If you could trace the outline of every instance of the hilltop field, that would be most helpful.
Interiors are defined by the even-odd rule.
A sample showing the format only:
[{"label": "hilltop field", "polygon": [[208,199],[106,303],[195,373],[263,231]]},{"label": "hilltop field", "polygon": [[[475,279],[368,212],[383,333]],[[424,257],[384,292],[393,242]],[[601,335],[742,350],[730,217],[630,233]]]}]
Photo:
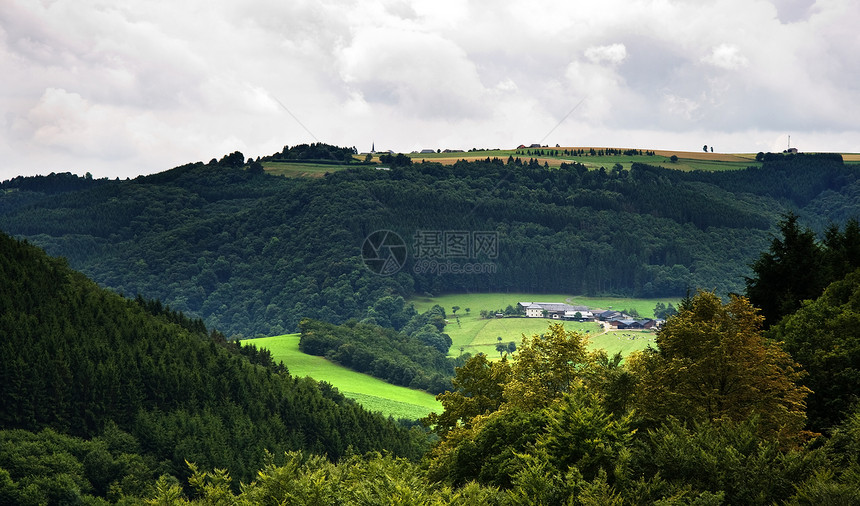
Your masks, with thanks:
[{"label": "hilltop field", "polygon": [[[564,151],[583,150],[589,154],[592,149],[599,153],[608,150],[619,150],[623,152],[629,148],[590,147],[559,147],[464,151],[460,152],[425,153],[404,153],[415,162],[430,161],[451,165],[461,160],[474,161],[488,158],[501,158],[506,159],[511,156],[526,160],[533,158],[552,167],[558,167],[563,163],[581,163],[592,169],[603,167],[608,170],[618,164],[628,171],[634,162],[642,163],[685,171],[699,170],[710,171],[737,170],[752,166],[759,167],[762,163],[755,160],[756,153],[730,153],[665,150],[646,150],[653,154],[632,155],[614,154],[572,156],[563,154]],[[322,177],[327,173],[341,170],[349,165],[276,161],[270,160],[262,163],[266,172],[287,177],[306,177],[315,178]],[[842,153],[844,163],[860,164],[860,153]],[[561,151],[560,156],[548,156],[544,154],[533,154],[537,151]],[[379,165],[381,153],[373,153],[370,161]],[[354,155],[355,161],[364,162],[366,154]],[[677,160],[673,162],[671,156],[676,156]]]},{"label": "hilltop field", "polygon": [[[555,147],[551,148],[534,148],[499,150],[481,150],[465,152],[429,153],[404,153],[415,162],[430,161],[451,165],[460,160],[473,161],[489,158],[501,158],[506,159],[511,156],[523,159],[535,158],[542,164],[546,163],[549,167],[558,167],[563,163],[579,162],[594,170],[603,167],[610,170],[616,163],[628,170],[634,162],[643,163],[681,170],[704,170],[711,171],[740,169],[761,164],[755,161],[755,153],[746,154],[713,153],[660,150],[651,150],[652,155],[617,155],[613,154],[573,156],[560,155],[552,156],[529,154],[538,149],[545,151],[552,150],[564,151],[581,150],[588,152],[593,149],[597,152],[618,148],[594,147]],[[349,165],[292,162],[269,160],[262,163],[266,172],[287,177],[321,177],[326,173],[341,170]],[[374,153],[371,158],[371,162],[379,164],[382,153]],[[364,162],[366,154],[354,155],[354,160]],[[856,156],[860,162],[860,155],[844,155],[846,163],[850,156]],[[671,161],[673,155],[678,157],[676,162]],[[622,152],[628,148],[620,148]]]},{"label": "hilltop field", "polygon": [[[424,160],[447,164],[452,164],[460,160],[476,161],[494,157],[506,159],[511,156],[527,160],[533,158],[552,167],[557,167],[564,163],[578,162],[595,169],[602,167],[610,170],[616,163],[628,170],[634,162],[643,163],[681,170],[730,170],[762,165],[755,161],[755,154],[739,154],[654,150],[652,155],[646,155],[644,149],[642,155],[605,154],[593,156],[589,154],[578,156],[563,155],[564,151],[584,150],[588,154],[592,149],[597,153],[612,149],[624,151],[628,148],[584,147],[549,147],[545,148],[522,148],[518,150],[486,150],[466,152],[426,154],[422,153],[408,153],[415,163]],[[546,156],[546,151],[560,151],[559,156]],[[677,161],[671,161],[671,156],[677,156]],[[545,154],[535,154],[536,150]]]}]

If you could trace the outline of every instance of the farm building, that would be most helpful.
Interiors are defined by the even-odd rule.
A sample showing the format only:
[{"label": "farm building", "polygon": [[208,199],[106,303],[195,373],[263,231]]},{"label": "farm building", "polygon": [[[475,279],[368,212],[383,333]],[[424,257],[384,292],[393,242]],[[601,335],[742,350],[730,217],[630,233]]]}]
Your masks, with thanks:
[{"label": "farm building", "polygon": [[605,311],[595,312],[594,316],[601,321],[622,320],[628,319],[632,319],[632,317],[626,314],[619,311],[611,310],[607,310]]},{"label": "farm building", "polygon": [[535,302],[519,302],[518,304],[524,311],[527,317],[532,318],[549,317],[555,319],[574,319],[576,313],[580,313],[583,318],[587,312],[591,316],[588,306],[576,306],[563,303]]},{"label": "farm building", "polygon": [[631,319],[616,319],[608,321],[610,326],[616,329],[650,329],[658,326],[658,321],[651,319]]}]

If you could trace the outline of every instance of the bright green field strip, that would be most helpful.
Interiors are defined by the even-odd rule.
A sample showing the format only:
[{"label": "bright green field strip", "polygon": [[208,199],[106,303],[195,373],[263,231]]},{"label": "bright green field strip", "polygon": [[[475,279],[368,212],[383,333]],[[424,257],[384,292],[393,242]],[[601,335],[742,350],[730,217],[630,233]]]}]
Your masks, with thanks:
[{"label": "bright green field strip", "polygon": [[289,334],[243,341],[247,344],[253,344],[259,348],[266,348],[271,352],[275,362],[283,361],[292,375],[300,377],[309,376],[318,381],[326,381],[334,386],[347,397],[354,399],[368,410],[381,412],[385,415],[397,418],[417,419],[425,416],[432,411],[441,412],[441,405],[430,393],[393,385],[368,375],[362,374],[332,363],[321,357],[304,354],[298,348],[299,334]]},{"label": "bright green field strip", "polygon": [[685,171],[694,170],[714,171],[743,169],[749,166],[758,166],[762,164],[753,160],[745,161],[705,160],[679,157],[678,162],[672,162],[669,157],[658,155],[636,155],[632,156],[618,155],[607,155],[603,156],[591,156],[559,157],[559,159],[570,162],[578,162],[590,168],[596,168],[603,167],[609,171],[616,163],[621,164],[624,169],[629,170],[634,162],[655,166],[661,166],[665,168]]},{"label": "bright green field strip", "polygon": [[610,357],[619,352],[626,357],[630,352],[643,350],[649,346],[656,347],[654,340],[656,335],[654,331],[632,331],[622,330],[618,331],[613,331],[593,336],[590,340],[590,349],[604,349]]}]

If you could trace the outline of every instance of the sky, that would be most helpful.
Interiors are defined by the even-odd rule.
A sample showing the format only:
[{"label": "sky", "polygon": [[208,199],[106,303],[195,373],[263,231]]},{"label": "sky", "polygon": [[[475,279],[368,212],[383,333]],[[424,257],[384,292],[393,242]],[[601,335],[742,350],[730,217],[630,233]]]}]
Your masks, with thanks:
[{"label": "sky", "polygon": [[99,177],[133,177],[241,151],[246,157],[266,156],[292,145],[315,142],[399,152],[427,149],[513,148],[520,144],[666,149],[698,152],[706,144],[718,152],[782,151],[790,144],[802,151],[860,152],[860,2],[849,0],[567,0],[552,1],[488,0],[235,1],[211,0],[0,0],[0,178],[67,171]]}]

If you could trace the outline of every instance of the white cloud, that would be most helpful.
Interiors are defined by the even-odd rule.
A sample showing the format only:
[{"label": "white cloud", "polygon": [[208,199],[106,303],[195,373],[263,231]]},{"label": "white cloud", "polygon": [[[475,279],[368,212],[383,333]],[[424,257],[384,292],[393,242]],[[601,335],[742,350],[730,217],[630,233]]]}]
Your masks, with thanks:
[{"label": "white cloud", "polygon": [[749,60],[742,54],[737,46],[732,44],[724,43],[712,48],[711,53],[703,58],[705,62],[720,68],[728,70],[736,70],[749,66]]},{"label": "white cloud", "polygon": [[584,54],[591,62],[596,64],[607,63],[616,65],[621,63],[626,59],[627,55],[625,44],[615,43],[615,44],[600,46],[593,46],[586,49]]}]

